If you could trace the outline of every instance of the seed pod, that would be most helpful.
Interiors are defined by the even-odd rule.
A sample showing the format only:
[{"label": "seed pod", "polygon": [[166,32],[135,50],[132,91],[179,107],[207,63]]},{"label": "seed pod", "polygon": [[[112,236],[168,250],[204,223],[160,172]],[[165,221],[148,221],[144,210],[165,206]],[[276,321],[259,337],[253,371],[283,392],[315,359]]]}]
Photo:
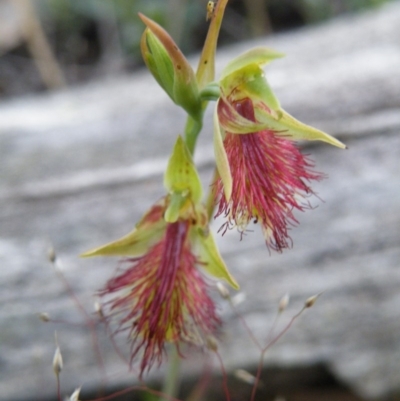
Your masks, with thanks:
[{"label": "seed pod", "polygon": [[219,282],[217,282],[216,287],[217,285],[217,289],[220,295],[223,299],[229,299],[230,297],[229,291],[228,290],[223,283]]},{"label": "seed pod", "polygon": [[307,308],[311,308],[315,303],[317,299],[320,295],[321,294],[316,294],[316,295],[309,297],[305,302],[305,303],[304,307]]},{"label": "seed pod", "polygon": [[282,313],[287,307],[290,299],[289,294],[285,294],[281,299],[278,306],[278,313]]},{"label": "seed pod", "polygon": [[56,376],[58,377],[58,376],[61,371],[63,367],[63,362],[61,352],[59,346],[57,346],[53,359],[53,370]]},{"label": "seed pod", "polygon": [[211,336],[208,336],[206,340],[207,348],[215,352],[219,351],[218,350],[218,342],[216,338],[214,336],[210,335]]},{"label": "seed pod", "polygon": [[255,383],[256,379],[256,377],[247,371],[243,369],[238,369],[234,371],[234,376],[238,379],[248,384],[252,385]]},{"label": "seed pod", "polygon": [[44,322],[49,322],[50,320],[50,315],[48,313],[44,312],[43,312],[39,314],[40,321],[41,319]]}]

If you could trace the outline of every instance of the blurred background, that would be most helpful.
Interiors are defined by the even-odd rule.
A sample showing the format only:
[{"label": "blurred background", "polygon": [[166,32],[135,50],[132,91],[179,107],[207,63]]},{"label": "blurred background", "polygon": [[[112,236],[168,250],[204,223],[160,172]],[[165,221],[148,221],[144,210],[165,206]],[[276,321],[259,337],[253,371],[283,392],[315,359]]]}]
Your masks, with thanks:
[{"label": "blurred background", "polygon": [[[139,46],[143,26],[137,15],[139,11],[160,23],[168,30],[186,54],[200,51],[208,27],[205,21],[207,0],[0,0],[0,99],[61,87],[120,73],[134,70],[142,65]],[[230,0],[228,6],[219,43],[225,44],[321,22],[344,13],[353,13],[364,9],[376,7],[391,0]]]}]

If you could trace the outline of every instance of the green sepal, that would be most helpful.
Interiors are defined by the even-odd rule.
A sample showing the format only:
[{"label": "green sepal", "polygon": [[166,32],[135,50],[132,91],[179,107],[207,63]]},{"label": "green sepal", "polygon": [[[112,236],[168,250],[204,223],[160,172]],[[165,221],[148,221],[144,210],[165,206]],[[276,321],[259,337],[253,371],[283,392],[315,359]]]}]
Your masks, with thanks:
[{"label": "green sepal", "polygon": [[310,126],[302,123],[293,117],[282,109],[279,110],[277,117],[274,117],[266,111],[260,108],[255,108],[255,115],[257,120],[262,123],[265,124],[268,129],[274,130],[276,134],[291,140],[305,140],[322,141],[334,146],[344,149],[346,146],[340,141],[326,133]]},{"label": "green sepal", "polygon": [[132,231],[123,237],[107,244],[88,251],[80,255],[81,257],[104,256],[140,256],[146,253],[150,247],[161,240],[166,228],[166,223],[163,217],[165,209],[165,197],[160,202],[152,207],[136,225]]},{"label": "green sepal", "polygon": [[243,53],[230,62],[223,70],[221,74],[220,80],[222,80],[228,76],[246,67],[253,65],[258,66],[262,66],[267,64],[275,59],[284,57],[284,54],[268,48],[264,47],[257,47]]},{"label": "green sepal", "polygon": [[226,201],[229,202],[231,197],[233,181],[229,163],[227,155],[224,146],[222,133],[220,127],[218,116],[218,104],[214,112],[214,134],[213,138],[214,146],[214,150],[216,165],[218,172],[223,184],[224,193]]},{"label": "green sepal", "polygon": [[[347,148],[343,143],[326,133],[303,123],[299,121],[286,112],[282,108],[272,109],[264,100],[254,99],[254,109],[256,122],[247,119],[239,114],[227,99],[221,97],[217,105],[218,121],[223,130],[232,134],[247,134],[257,132],[268,129],[290,140],[319,140],[341,148]],[[214,148],[216,143],[214,138]]]},{"label": "green sepal", "polygon": [[[183,198],[188,198],[193,204],[197,204],[202,199],[202,187],[199,175],[192,159],[192,157],[184,141],[181,136],[178,136],[164,176],[164,186],[170,194],[178,194]],[[178,202],[177,197],[174,203]]]},{"label": "green sepal", "polygon": [[235,289],[238,290],[239,286],[236,280],[230,273],[225,263],[220,254],[212,233],[207,229],[193,227],[193,230],[196,230],[194,235],[197,241],[198,247],[198,252],[201,263],[201,265],[206,272],[215,278],[224,280]]},{"label": "green sepal", "polygon": [[153,33],[147,28],[146,28],[142,36],[141,45],[142,56],[146,65],[158,83],[165,91],[174,102],[173,84],[174,86],[174,68],[171,60],[165,48]]}]

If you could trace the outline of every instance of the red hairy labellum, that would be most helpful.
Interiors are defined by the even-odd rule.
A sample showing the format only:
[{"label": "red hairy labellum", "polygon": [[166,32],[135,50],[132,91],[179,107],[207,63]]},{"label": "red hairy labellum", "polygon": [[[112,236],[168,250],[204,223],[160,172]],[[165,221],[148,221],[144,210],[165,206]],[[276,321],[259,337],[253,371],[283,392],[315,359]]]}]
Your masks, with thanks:
[{"label": "red hairy labellum", "polygon": [[[228,228],[237,227],[240,232],[244,232],[251,221],[260,222],[265,236],[267,245],[271,248],[278,251],[291,246],[291,242],[288,232],[289,226],[298,223],[293,211],[298,210],[303,211],[309,207],[309,203],[304,199],[314,193],[308,183],[313,180],[319,180],[323,178],[322,174],[313,171],[314,164],[305,157],[293,142],[288,140],[280,133],[266,129],[261,131],[247,134],[239,134],[225,133],[224,145],[230,167],[233,182],[231,199],[227,201],[223,192],[223,185],[221,180],[217,180],[218,207],[216,217],[221,215],[227,218],[227,222],[220,228],[225,232]],[[249,97],[232,103],[236,111],[242,116],[251,121],[256,121],[253,103]]]},{"label": "red hairy labellum", "polygon": [[154,363],[161,363],[165,351],[164,347],[166,342],[171,342],[177,345],[183,342],[199,345],[204,343],[204,338],[215,331],[220,322],[216,314],[214,303],[208,294],[207,284],[196,267],[197,261],[191,250],[188,235],[190,224],[186,220],[168,224],[163,239],[155,245],[142,257],[126,260],[130,265],[126,270],[109,281],[101,293],[102,296],[113,296],[105,305],[109,312],[108,317],[114,317],[118,321],[119,327],[117,331],[128,330],[131,343],[131,362],[137,357],[141,358],[140,367],[141,374],[150,369]]}]

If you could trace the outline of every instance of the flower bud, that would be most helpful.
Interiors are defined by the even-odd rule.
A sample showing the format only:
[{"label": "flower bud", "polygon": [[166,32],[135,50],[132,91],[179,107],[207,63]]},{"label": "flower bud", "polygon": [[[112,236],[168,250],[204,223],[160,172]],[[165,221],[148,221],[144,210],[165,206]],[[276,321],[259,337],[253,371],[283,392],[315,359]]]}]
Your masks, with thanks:
[{"label": "flower bud", "polygon": [[171,37],[162,27],[150,19],[139,13],[139,16],[147,27],[141,42],[141,48],[146,64],[156,79],[176,104],[180,106],[196,121],[201,121],[201,117],[203,112],[201,99],[195,74],[191,66]]},{"label": "flower bud", "polygon": [[175,101],[173,92],[174,78],[174,68],[171,60],[165,48],[153,33],[146,27],[141,39],[141,52],[146,65],[158,83],[165,91],[172,100]]}]

